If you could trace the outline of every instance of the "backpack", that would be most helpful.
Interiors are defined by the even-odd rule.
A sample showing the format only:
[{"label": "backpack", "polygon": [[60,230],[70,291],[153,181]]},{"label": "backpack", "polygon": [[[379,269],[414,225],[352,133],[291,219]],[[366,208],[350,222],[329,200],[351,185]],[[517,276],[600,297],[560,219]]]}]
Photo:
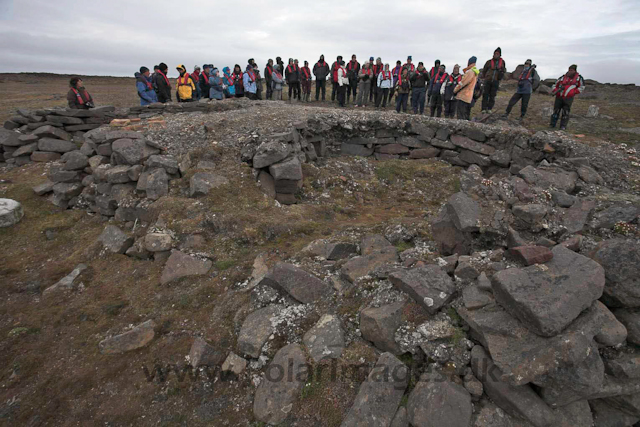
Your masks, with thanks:
[{"label": "backpack", "polygon": [[473,100],[477,100],[478,99],[482,96],[484,88],[481,79],[477,79],[476,84],[474,88],[473,95]]}]

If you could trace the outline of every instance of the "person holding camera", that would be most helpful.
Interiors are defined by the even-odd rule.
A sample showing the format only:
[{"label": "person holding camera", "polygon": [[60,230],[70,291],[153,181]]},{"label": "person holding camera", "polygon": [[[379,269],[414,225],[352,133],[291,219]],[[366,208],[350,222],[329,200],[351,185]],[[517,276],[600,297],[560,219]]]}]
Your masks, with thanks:
[{"label": "person holding camera", "polygon": [[583,92],[585,88],[584,78],[577,72],[577,65],[570,65],[568,72],[557,80],[552,89],[552,94],[556,94],[553,113],[551,117],[550,127],[554,129],[561,114],[562,114],[560,126],[560,130],[566,130],[569,120],[571,107],[575,96]]},{"label": "person holding camera", "polygon": [[95,107],[92,97],[84,87],[82,79],[75,77],[70,80],[70,89],[67,95],[67,99],[69,108],[74,109],[89,109]]},{"label": "person holding camera", "polygon": [[373,71],[371,68],[371,62],[365,62],[362,66],[361,70],[358,74],[359,82],[358,81],[357,99],[354,107],[362,106],[360,107],[366,107],[369,97],[371,87],[371,83],[373,78]]},{"label": "person holding camera", "polygon": [[510,100],[506,109],[505,118],[508,117],[513,107],[521,100],[521,117],[517,120],[521,121],[524,119],[532,92],[540,85],[540,78],[536,70],[536,65],[532,63],[532,59],[526,59],[523,70],[519,78],[516,92]]}]

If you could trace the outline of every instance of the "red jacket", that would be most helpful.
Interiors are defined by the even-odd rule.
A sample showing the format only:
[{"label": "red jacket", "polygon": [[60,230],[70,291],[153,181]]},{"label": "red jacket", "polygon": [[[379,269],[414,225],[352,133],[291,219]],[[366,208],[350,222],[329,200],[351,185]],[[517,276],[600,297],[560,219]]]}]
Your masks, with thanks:
[{"label": "red jacket", "polygon": [[566,99],[571,98],[583,92],[585,87],[584,80],[580,74],[576,72],[573,77],[568,77],[566,74],[562,76],[557,80],[552,89],[552,93],[559,97]]}]

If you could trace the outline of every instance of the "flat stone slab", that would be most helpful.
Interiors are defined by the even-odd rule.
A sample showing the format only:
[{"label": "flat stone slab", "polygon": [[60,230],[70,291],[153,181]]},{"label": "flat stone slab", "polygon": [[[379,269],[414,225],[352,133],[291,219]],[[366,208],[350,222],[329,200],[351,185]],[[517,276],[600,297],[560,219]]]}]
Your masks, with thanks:
[{"label": "flat stone slab", "polygon": [[258,387],[254,397],[253,410],[255,418],[262,422],[270,424],[279,424],[287,418],[300,394],[304,385],[306,378],[307,367],[304,352],[299,344],[290,344],[278,350],[273,360],[267,368],[265,377]]},{"label": "flat stone slab", "polygon": [[279,305],[270,305],[250,313],[244,321],[239,334],[237,343],[239,352],[253,358],[259,357],[262,347],[274,330],[271,319],[282,307]]},{"label": "flat stone slab", "polygon": [[10,199],[0,198],[0,227],[9,227],[16,224],[21,221],[24,215],[24,211],[22,205],[17,201]]},{"label": "flat stone slab", "polygon": [[389,426],[395,415],[409,380],[408,368],[398,359],[390,353],[386,352],[381,355],[368,377],[362,384],[350,410],[342,422],[341,427],[381,426]]},{"label": "flat stone slab", "polygon": [[492,279],[492,287],[497,301],[509,312],[533,332],[539,335],[549,337],[556,335],[564,329],[597,299],[601,297],[605,283],[604,269],[596,262],[559,245],[552,250],[553,259],[545,264],[521,268],[511,268],[497,272]]},{"label": "flat stone slab", "polygon": [[344,333],[340,321],[337,316],[326,314],[304,335],[304,343],[313,359],[317,362],[327,359],[336,359],[340,357],[345,347]]},{"label": "flat stone slab", "polygon": [[377,251],[372,252],[366,255],[355,257],[346,262],[341,269],[341,273],[344,278],[353,283],[363,277],[368,275],[382,266],[394,264],[398,259],[397,251],[395,247],[391,246]]},{"label": "flat stone slab", "polygon": [[401,350],[399,346],[395,341],[395,332],[401,324],[402,309],[405,305],[405,301],[402,301],[391,304],[384,305],[380,307],[371,307],[367,308],[360,313],[360,328],[363,338],[374,343],[378,349],[397,355],[401,354]]},{"label": "flat stone slab", "polygon": [[154,338],[155,334],[154,329],[156,325],[153,320],[148,320],[125,333],[108,338],[100,342],[99,347],[102,354],[117,354],[138,349],[145,346]]},{"label": "flat stone slab", "polygon": [[166,284],[172,281],[185,277],[203,275],[207,273],[211,268],[213,264],[211,260],[197,258],[179,251],[174,251],[168,259],[165,265],[161,278],[161,284]]},{"label": "flat stone slab", "polygon": [[423,267],[406,270],[399,270],[389,275],[389,279],[394,286],[408,294],[430,314],[435,314],[442,306],[448,302],[455,292],[455,287],[452,280],[449,275],[438,266],[434,265],[428,265]]},{"label": "flat stone slab", "polygon": [[292,264],[282,263],[277,263],[265,276],[261,283],[262,284],[287,293],[300,302],[305,304],[313,302],[331,293],[332,291],[331,285]]}]

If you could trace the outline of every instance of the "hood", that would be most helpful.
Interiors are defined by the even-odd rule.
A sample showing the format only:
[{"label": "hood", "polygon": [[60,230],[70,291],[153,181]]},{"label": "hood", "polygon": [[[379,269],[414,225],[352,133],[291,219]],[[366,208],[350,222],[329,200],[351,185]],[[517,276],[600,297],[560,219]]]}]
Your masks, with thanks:
[{"label": "hood", "polygon": [[230,68],[228,67],[224,67],[223,69],[223,73],[228,76],[232,73],[230,73]]},{"label": "hood", "polygon": [[218,77],[219,73],[219,70],[216,68],[214,68],[211,73],[212,76],[214,77]]},{"label": "hood", "polygon": [[136,72],[135,71],[134,76],[136,79],[140,79],[142,75],[140,74],[142,73]]}]

